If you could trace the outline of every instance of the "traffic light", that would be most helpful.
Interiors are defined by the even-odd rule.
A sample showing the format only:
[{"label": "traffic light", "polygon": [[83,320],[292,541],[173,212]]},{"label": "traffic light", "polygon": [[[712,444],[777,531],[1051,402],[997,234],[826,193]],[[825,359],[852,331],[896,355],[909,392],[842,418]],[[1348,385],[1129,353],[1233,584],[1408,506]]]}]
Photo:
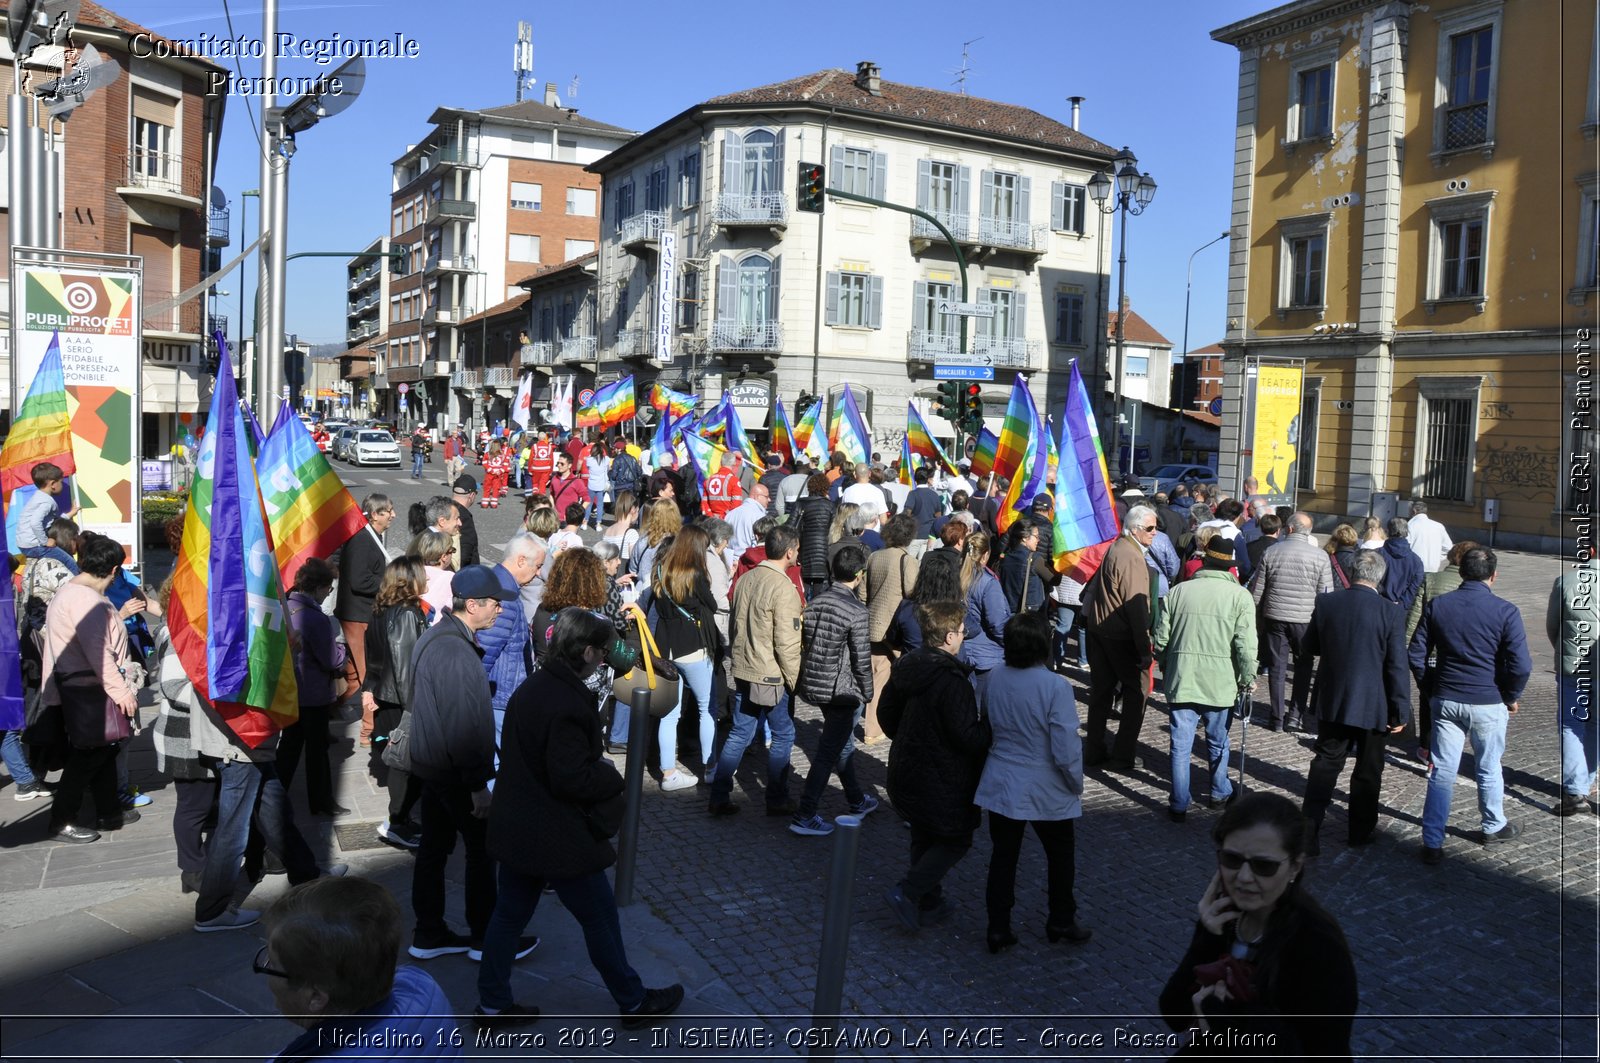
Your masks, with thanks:
[{"label": "traffic light", "polygon": [[803,418],[808,409],[818,401],[818,397],[811,394],[803,390],[799,395],[796,402],[796,420]]},{"label": "traffic light", "polygon": [[821,164],[801,163],[799,167],[798,190],[798,210],[822,214],[824,210],[825,169]]},{"label": "traffic light", "polygon": [[959,422],[962,418],[963,407],[962,402],[961,387],[959,383],[947,380],[940,383],[938,387],[939,397],[939,404],[938,408],[940,415],[954,424]]},{"label": "traffic light", "polygon": [[964,401],[964,422],[968,433],[976,436],[983,426],[983,411],[982,388],[978,383],[968,384],[965,390]]}]

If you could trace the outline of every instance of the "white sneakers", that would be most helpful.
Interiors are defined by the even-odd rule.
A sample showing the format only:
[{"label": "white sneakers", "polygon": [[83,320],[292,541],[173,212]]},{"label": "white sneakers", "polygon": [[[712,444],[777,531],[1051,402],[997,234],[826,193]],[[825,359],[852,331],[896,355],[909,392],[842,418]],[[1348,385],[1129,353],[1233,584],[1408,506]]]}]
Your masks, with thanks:
[{"label": "white sneakers", "polygon": [[669,792],[696,787],[698,781],[692,773],[683,769],[675,769],[672,773],[665,775],[660,784],[660,790]]}]

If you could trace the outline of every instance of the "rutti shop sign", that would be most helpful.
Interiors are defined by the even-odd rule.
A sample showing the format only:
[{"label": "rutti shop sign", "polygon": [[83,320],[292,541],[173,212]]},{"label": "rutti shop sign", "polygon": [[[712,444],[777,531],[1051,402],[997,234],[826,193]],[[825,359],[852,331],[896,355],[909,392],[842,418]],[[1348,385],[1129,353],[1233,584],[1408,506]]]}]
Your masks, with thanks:
[{"label": "rutti shop sign", "polygon": [[124,544],[135,564],[140,560],[137,503],[140,485],[138,396],[141,370],[141,274],[128,270],[93,270],[84,267],[13,261],[13,306],[12,411],[18,410],[54,336],[58,332],[77,472],[72,478],[81,527],[106,534]]}]

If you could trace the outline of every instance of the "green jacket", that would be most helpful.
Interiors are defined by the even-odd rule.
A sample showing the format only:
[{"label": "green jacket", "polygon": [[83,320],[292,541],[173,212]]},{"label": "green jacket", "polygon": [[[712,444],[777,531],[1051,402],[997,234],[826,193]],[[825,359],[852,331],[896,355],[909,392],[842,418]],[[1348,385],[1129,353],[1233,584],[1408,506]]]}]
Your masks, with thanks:
[{"label": "green jacket", "polygon": [[1203,570],[1171,590],[1159,615],[1153,643],[1165,677],[1165,697],[1168,705],[1196,705],[1214,708],[1232,707],[1241,691],[1254,680],[1257,664],[1257,635],[1254,604],[1251,594],[1228,572]]},{"label": "green jacket", "polygon": [[1586,658],[1592,658],[1600,618],[1600,561],[1592,558],[1586,562],[1568,567],[1553,585],[1547,609],[1546,624],[1547,634],[1557,655],[1559,671],[1564,675],[1575,675]]},{"label": "green jacket", "polygon": [[1457,565],[1449,565],[1439,571],[1425,574],[1422,588],[1413,601],[1408,613],[1406,632],[1407,646],[1421,621],[1425,605],[1430,601],[1459,588],[1463,582]]}]

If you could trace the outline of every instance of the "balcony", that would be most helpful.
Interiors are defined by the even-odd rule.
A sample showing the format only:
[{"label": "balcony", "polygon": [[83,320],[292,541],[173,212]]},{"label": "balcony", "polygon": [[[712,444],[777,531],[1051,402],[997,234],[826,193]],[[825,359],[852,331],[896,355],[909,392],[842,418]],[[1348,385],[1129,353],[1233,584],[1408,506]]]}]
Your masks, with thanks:
[{"label": "balcony", "polygon": [[618,332],[613,352],[616,357],[624,359],[653,359],[656,353],[657,337],[654,329],[626,329]]},{"label": "balcony", "polygon": [[481,373],[476,370],[457,370],[450,374],[450,388],[460,390],[477,390],[481,385]]},{"label": "balcony", "polygon": [[728,352],[778,353],[782,347],[782,326],[776,322],[766,322],[746,324],[733,320],[722,319],[712,322],[710,343],[713,351]]},{"label": "balcony", "polygon": [[1038,254],[1043,254],[1045,226],[1032,226],[1026,219],[982,217],[980,221],[978,242],[987,247]]},{"label": "balcony", "polygon": [[477,151],[457,143],[446,143],[434,148],[425,157],[427,164],[424,170],[429,171],[441,168],[458,166],[469,168],[479,167],[479,156]]},{"label": "balcony", "polygon": [[596,339],[592,336],[576,336],[564,338],[559,341],[559,360],[564,363],[579,363],[596,360]]},{"label": "balcony", "polygon": [[[1042,255],[1046,249],[1045,226],[1035,226],[1022,219],[981,216],[975,226],[971,217],[964,213],[930,211],[950,232],[959,245],[978,248],[985,252],[1006,251]],[[910,237],[914,252],[919,254],[931,246],[946,246],[945,236],[925,219],[913,216]]]},{"label": "balcony", "polygon": [[351,343],[360,343],[378,334],[380,328],[376,322],[364,322],[350,329],[347,334],[347,340]]},{"label": "balcony", "polygon": [[912,328],[908,334],[908,361],[915,363],[927,363],[952,361],[960,357],[958,334],[954,331],[937,331],[924,328]]},{"label": "balcony", "polygon": [[226,246],[230,241],[230,220],[231,216],[230,207],[211,207],[208,217],[208,244],[214,247]]},{"label": "balcony", "polygon": [[220,354],[216,338],[216,334],[220,332],[225,338],[228,334],[229,318],[224,315],[213,314],[210,319],[208,331],[204,339],[204,348],[208,358],[215,359]]},{"label": "balcony", "polygon": [[[204,327],[202,298],[196,296],[172,309],[156,312],[145,312],[143,319],[143,330],[147,337],[151,334],[160,334],[164,336],[183,336],[200,337]],[[172,291],[161,291],[146,289],[143,294],[145,306],[149,306],[170,300],[180,293]]]},{"label": "balcony", "polygon": [[427,258],[424,268],[424,274],[432,274],[438,272],[462,272],[469,273],[475,271],[475,256],[462,254],[450,255],[433,254]]},{"label": "balcony", "polygon": [[376,281],[382,272],[380,266],[373,265],[362,268],[352,276],[349,285],[349,291],[354,292]]},{"label": "balcony", "polygon": [[483,386],[487,388],[499,388],[516,389],[520,382],[520,371],[514,368],[506,367],[489,367],[483,371],[482,378]]},{"label": "balcony", "polygon": [[347,309],[347,316],[354,317],[377,305],[379,301],[378,294],[374,292],[350,302]]},{"label": "balcony", "polygon": [[[971,223],[969,215],[962,213],[929,210],[928,212],[948,229],[959,244],[968,245],[976,243],[971,230]],[[945,244],[945,236],[935,226],[923,218],[912,215],[911,239],[914,244],[921,244],[915,249],[919,252],[931,243]]]},{"label": "balcony", "polygon": [[427,225],[457,220],[470,221],[476,219],[477,207],[476,202],[460,200],[441,199],[429,201],[424,220]]},{"label": "balcony", "polygon": [[647,211],[630,216],[622,221],[620,231],[620,244],[624,250],[633,251],[645,248],[654,248],[659,246],[660,234],[666,222],[666,214],[660,211]]},{"label": "balcony", "polygon": [[771,192],[758,194],[722,194],[716,199],[714,215],[717,225],[726,228],[753,226],[784,230],[787,222],[787,202],[781,193]]},{"label": "balcony", "polygon": [[458,306],[456,307],[429,307],[422,316],[422,322],[425,327],[437,325],[455,326],[475,312],[471,306]]},{"label": "balcony", "polygon": [[999,368],[1031,371],[1039,368],[1041,346],[1040,342],[1011,337],[985,337],[981,335],[973,338],[971,345],[973,353],[990,358],[987,363]]},{"label": "balcony", "polygon": [[442,378],[451,377],[452,373],[449,362],[445,360],[434,360],[430,359],[421,363],[421,375]]},{"label": "balcony", "polygon": [[557,344],[551,340],[521,345],[520,351],[520,362],[522,366],[550,366],[556,364]]},{"label": "balcony", "polygon": [[186,165],[180,156],[171,153],[155,152],[140,149],[125,155],[127,184],[116,189],[117,193],[128,198],[143,198],[175,206],[197,209],[203,205],[200,167],[192,163]]}]

